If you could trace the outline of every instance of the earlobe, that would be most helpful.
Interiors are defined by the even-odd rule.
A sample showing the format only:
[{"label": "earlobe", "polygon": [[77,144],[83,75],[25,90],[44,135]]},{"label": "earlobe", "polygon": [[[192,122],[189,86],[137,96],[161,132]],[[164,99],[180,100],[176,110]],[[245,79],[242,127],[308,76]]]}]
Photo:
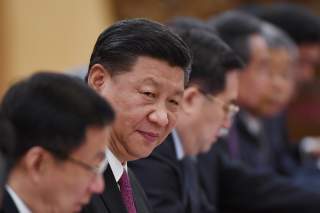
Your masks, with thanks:
[{"label": "earlobe", "polygon": [[44,173],[46,160],[44,155],[46,151],[43,148],[39,147],[32,147],[27,153],[24,158],[25,158],[25,164],[27,171],[31,176],[35,182],[39,181],[41,180],[40,176]]},{"label": "earlobe", "polygon": [[101,91],[107,81],[111,79],[111,77],[108,71],[100,64],[95,64],[90,68],[88,78],[88,85],[93,89],[98,92]]}]

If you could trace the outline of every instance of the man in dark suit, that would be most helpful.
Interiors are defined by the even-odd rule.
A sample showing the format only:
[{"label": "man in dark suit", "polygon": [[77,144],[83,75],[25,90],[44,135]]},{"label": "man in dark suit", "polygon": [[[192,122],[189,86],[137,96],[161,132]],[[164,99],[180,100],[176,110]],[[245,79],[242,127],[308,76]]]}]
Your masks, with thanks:
[{"label": "man in dark suit", "polygon": [[104,174],[104,179],[110,183],[102,194],[93,198],[90,204],[84,211],[88,212],[111,212],[120,213],[147,212],[151,211],[144,194],[133,174],[127,166],[127,162],[146,157],[165,139],[176,123],[184,88],[187,82],[191,58],[188,47],[177,35],[172,33],[168,28],[158,23],[143,19],[133,19],[118,22],[102,32],[97,41],[92,54],[86,79],[90,87],[109,100],[115,108],[117,113],[117,119],[112,127],[110,148],[107,154],[110,167]]},{"label": "man in dark suit", "polygon": [[79,212],[84,204],[88,203],[92,194],[103,192],[104,182],[102,175],[108,163],[105,154],[109,139],[109,124],[114,120],[114,113],[110,105],[81,81],[62,74],[46,73],[38,73],[27,79],[14,84],[5,95],[1,106],[4,114],[12,124],[16,135],[16,147],[14,151],[13,167],[8,180],[4,197],[2,212],[12,213],[17,212]]},{"label": "man in dark suit", "polygon": [[[212,148],[209,153],[199,156],[198,161],[200,176],[206,194],[209,201],[216,204],[218,210],[224,212],[304,212],[316,212],[319,207],[319,192],[312,192],[306,187],[298,184],[291,180],[281,177],[273,172],[271,167],[259,167],[259,165],[267,165],[267,161],[273,159],[267,158],[268,154],[261,153],[257,153],[249,149],[250,153],[244,152],[239,155],[239,147],[238,132],[231,128],[228,137],[228,144],[223,141],[219,141]],[[262,35],[260,30],[261,22],[253,17],[233,11],[221,15],[213,18],[211,23],[220,36],[226,40],[230,45],[244,60],[247,65],[240,74],[239,97],[239,103],[243,106],[243,91],[245,90],[250,97],[248,101],[247,105],[252,104],[246,109],[252,109],[253,104],[261,106],[266,103],[262,98],[264,93],[268,91],[269,82],[268,67],[270,59],[266,41]],[[262,149],[255,137],[246,135],[242,142],[248,144],[248,146],[257,146]],[[233,126],[238,126],[242,131],[244,128],[243,123],[239,123],[239,118],[243,117],[243,113],[239,112]],[[258,134],[259,126],[252,118],[250,128]],[[242,164],[231,159],[248,159],[252,164]],[[259,82],[245,83],[244,78],[252,80],[256,79]],[[261,111],[261,107],[252,111],[252,114],[256,114]],[[262,91],[260,90],[259,86],[265,89]]]},{"label": "man in dark suit", "polygon": [[[316,101],[307,102],[310,100],[314,100],[317,95],[316,89],[319,84],[316,80],[317,68],[319,66],[320,50],[320,26],[319,17],[309,9],[300,5],[289,3],[280,3],[267,6],[252,5],[251,9],[245,7],[244,10],[276,26],[288,34],[298,46],[298,59],[295,64],[296,72],[295,79],[297,83],[295,90],[294,98],[282,113],[274,118],[272,122],[269,118],[267,124],[276,125],[278,129],[271,127],[268,134],[277,135],[282,135],[281,146],[287,149],[280,153],[286,155],[290,155],[297,163],[308,163],[307,167],[312,167],[312,159],[317,159],[317,150],[304,150],[302,146],[298,143],[303,137],[308,136],[307,132],[309,131],[309,135],[317,135],[319,123],[317,117],[316,110],[311,109],[317,109]],[[302,162],[304,156],[310,161]],[[290,53],[294,52],[290,49]],[[285,61],[284,57],[281,61]],[[314,97],[311,96],[314,92]],[[277,58],[280,58],[278,54]]]},{"label": "man in dark suit", "polygon": [[232,102],[237,98],[238,74],[238,70],[243,67],[240,60],[228,46],[212,32],[188,19],[187,22],[191,22],[188,26],[180,22],[185,20],[178,20],[170,24],[190,47],[193,57],[192,69],[189,86],[185,89],[183,98],[181,102],[181,111],[176,128],[166,140],[165,142],[155,149],[153,153],[147,158],[132,162],[130,166],[138,177],[152,205],[155,212],[165,212],[176,213],[189,212],[196,213],[215,212],[215,207],[213,203],[209,203],[204,193],[197,176],[196,157],[199,153],[208,151],[213,143],[216,139],[221,128],[228,128],[231,122],[231,116],[236,112],[237,108]]}]

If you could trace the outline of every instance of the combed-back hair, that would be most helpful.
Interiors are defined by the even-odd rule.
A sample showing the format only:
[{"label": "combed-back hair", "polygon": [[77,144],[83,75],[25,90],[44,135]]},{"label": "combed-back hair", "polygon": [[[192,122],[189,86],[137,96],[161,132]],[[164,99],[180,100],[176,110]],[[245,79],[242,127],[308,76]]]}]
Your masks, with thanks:
[{"label": "combed-back hair", "polygon": [[16,133],[16,141],[17,145],[14,153],[16,160],[20,159],[29,149],[35,146],[40,146],[54,154],[59,159],[64,159],[85,142],[85,138],[86,130],[91,127],[103,127],[113,121],[115,116],[113,110],[109,104],[101,97],[80,80],[63,74],[43,72],[39,72],[24,80],[18,82],[11,87],[6,93],[3,99],[2,106],[3,113],[11,121]]},{"label": "combed-back hair", "polygon": [[174,17],[174,18],[165,23],[168,27],[179,35],[180,34],[187,30],[198,28],[209,31],[209,32],[216,33],[207,23],[199,19],[193,17],[185,16],[177,16],[179,17]]},{"label": "combed-back hair", "polygon": [[169,25],[174,29],[177,25],[177,31],[183,40],[189,45],[193,59],[191,75],[190,76],[190,85],[196,85],[203,91],[207,93],[214,94],[222,92],[225,88],[226,74],[231,71],[240,70],[243,66],[243,64],[239,57],[232,51],[229,46],[210,30],[197,23],[194,26],[192,21],[187,24],[182,24],[177,20],[176,20]]},{"label": "combed-back hair", "polygon": [[301,5],[290,3],[278,3],[263,7],[255,6],[258,8],[254,10],[245,10],[248,12],[252,12],[252,14],[263,20],[264,20],[278,27],[286,32],[297,44],[310,43],[320,43],[320,18],[309,9]]},{"label": "combed-back hair", "polygon": [[239,56],[243,61],[246,65],[250,60],[250,40],[251,36],[256,35],[261,35],[261,30],[260,26],[262,22],[256,18],[252,16],[239,11],[234,10],[234,11],[225,12],[217,16],[212,17],[208,20],[208,24],[217,32],[219,37],[229,45]]},{"label": "combed-back hair", "polygon": [[262,34],[266,41],[269,48],[273,49],[277,49],[281,48],[286,50],[290,56],[292,60],[296,60],[298,57],[298,49],[294,41],[283,31],[279,28],[267,22],[263,22],[262,27],[261,25],[262,33]]},{"label": "combed-back hair", "polygon": [[[191,58],[188,46],[183,42],[179,36],[172,32],[165,26],[157,22],[144,19],[130,19],[117,22],[101,33],[97,40],[90,59],[89,70],[95,64],[102,64],[110,73],[112,75],[123,72],[128,72],[134,64],[139,56],[149,56],[149,57],[162,60],[173,66],[181,67],[185,73],[185,83],[187,83],[190,70]],[[87,73],[86,80],[89,78]]]}]

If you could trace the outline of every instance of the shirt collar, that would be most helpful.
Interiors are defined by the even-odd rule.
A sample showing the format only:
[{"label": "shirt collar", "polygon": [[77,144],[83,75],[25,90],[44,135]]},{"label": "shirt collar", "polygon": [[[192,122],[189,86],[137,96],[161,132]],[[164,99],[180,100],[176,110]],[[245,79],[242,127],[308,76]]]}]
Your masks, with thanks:
[{"label": "shirt collar", "polygon": [[9,185],[6,185],[6,189],[13,200],[13,201],[15,204],[17,208],[19,213],[31,213],[30,209],[29,209],[23,201],[14,191]]},{"label": "shirt collar", "polygon": [[175,148],[176,154],[177,159],[179,160],[183,159],[183,158],[185,155],[185,153],[183,149],[182,143],[178,134],[176,130],[174,128],[172,131],[172,135]]},{"label": "shirt collar", "polygon": [[251,114],[247,112],[243,112],[242,115],[243,120],[250,133],[254,135],[259,135],[259,134],[262,130],[263,127],[262,126],[261,120],[257,117],[256,117]]},{"label": "shirt collar", "polygon": [[117,182],[119,181],[125,169],[127,173],[127,164],[126,162],[123,166],[121,163],[113,153],[108,149],[106,151],[106,156],[110,166],[113,174],[116,181]]}]

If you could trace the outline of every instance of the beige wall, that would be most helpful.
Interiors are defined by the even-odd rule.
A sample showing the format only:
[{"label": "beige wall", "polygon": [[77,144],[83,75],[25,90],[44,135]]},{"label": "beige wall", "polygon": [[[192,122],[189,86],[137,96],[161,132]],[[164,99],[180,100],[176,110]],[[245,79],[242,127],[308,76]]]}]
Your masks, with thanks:
[{"label": "beige wall", "polygon": [[9,0],[0,0],[0,23],[2,27],[0,41],[1,52],[0,50],[1,61],[0,66],[1,70],[0,75],[1,79],[0,94],[13,82],[39,69],[56,70],[63,70],[88,63],[89,57],[95,41],[99,33],[114,20],[112,0]]}]

